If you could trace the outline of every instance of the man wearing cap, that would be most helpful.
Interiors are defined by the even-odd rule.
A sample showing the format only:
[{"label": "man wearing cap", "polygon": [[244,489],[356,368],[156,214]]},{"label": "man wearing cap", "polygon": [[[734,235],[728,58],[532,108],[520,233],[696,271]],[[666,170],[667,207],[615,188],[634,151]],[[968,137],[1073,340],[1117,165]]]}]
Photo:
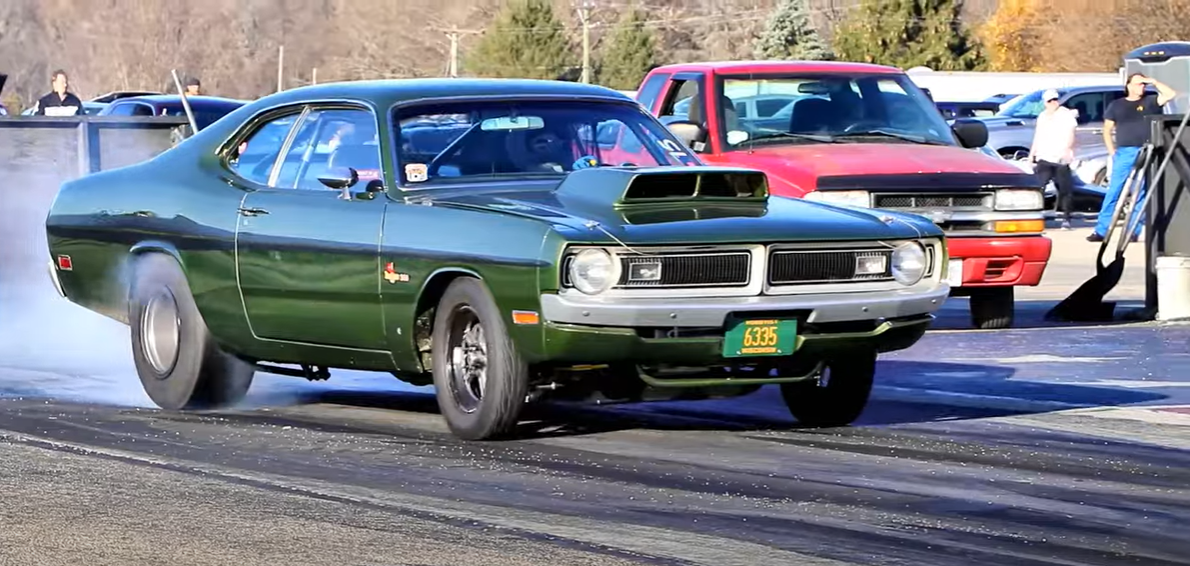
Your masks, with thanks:
[{"label": "man wearing cap", "polygon": [[1048,89],[1043,92],[1044,109],[1037,117],[1034,136],[1028,159],[1035,164],[1035,173],[1044,188],[1052,179],[1058,191],[1057,208],[1062,214],[1062,229],[1069,229],[1072,204],[1073,178],[1070,165],[1073,161],[1075,134],[1078,124],[1074,111],[1061,106],[1059,102],[1060,96],[1056,90]]},{"label": "man wearing cap", "polygon": [[[1176,97],[1177,93],[1167,85],[1139,73],[1130,74],[1125,82],[1126,96],[1115,100],[1108,105],[1104,115],[1103,138],[1109,154],[1108,168],[1110,176],[1110,184],[1105,195],[1094,232],[1086,238],[1090,242],[1101,242],[1105,239],[1114,210],[1123,190],[1123,186],[1140,153],[1141,148],[1149,141],[1150,127],[1148,116],[1163,114],[1162,108]],[[1130,236],[1133,242],[1139,238],[1142,223],[1137,221],[1135,233]],[[1159,93],[1155,96],[1145,94],[1146,86],[1152,84]],[[1142,196],[1145,188],[1142,184]]]}]

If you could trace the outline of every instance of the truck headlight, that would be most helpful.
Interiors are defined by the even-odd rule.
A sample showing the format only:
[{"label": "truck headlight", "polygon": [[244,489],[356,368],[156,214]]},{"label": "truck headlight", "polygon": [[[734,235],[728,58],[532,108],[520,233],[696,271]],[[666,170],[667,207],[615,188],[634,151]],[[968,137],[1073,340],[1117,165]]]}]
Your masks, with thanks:
[{"label": "truck headlight", "polygon": [[1004,189],[996,191],[994,209],[999,210],[1041,210],[1044,206],[1044,199],[1042,191],[1030,189]]},{"label": "truck headlight", "polygon": [[571,284],[577,289],[583,293],[592,295],[601,293],[609,289],[618,282],[621,274],[620,263],[605,251],[597,249],[586,249],[576,254],[570,263],[568,272]]},{"label": "truck headlight", "polygon": [[868,208],[872,207],[868,191],[858,190],[846,190],[844,191],[814,191],[806,194],[803,198],[807,200],[832,204]]},{"label": "truck headlight", "polygon": [[909,286],[913,285],[921,280],[926,270],[926,253],[922,246],[915,242],[907,242],[894,249],[891,258],[891,271],[895,280],[904,285]]}]

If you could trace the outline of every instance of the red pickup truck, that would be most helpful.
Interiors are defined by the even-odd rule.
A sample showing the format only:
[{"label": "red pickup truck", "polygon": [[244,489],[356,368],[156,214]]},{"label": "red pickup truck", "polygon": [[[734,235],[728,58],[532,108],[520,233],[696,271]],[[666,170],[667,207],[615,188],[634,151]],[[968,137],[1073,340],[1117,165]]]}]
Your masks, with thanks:
[{"label": "red pickup truck", "polygon": [[919,214],[934,220],[947,234],[949,258],[948,274],[953,296],[970,296],[972,323],[978,328],[1001,328],[1013,325],[1014,286],[1039,284],[1051,253],[1051,241],[1044,236],[1044,194],[1036,178],[994,155],[983,153],[988,131],[979,120],[960,119],[949,125],[928,96],[897,68],[877,65],[839,62],[770,61],[678,64],[655,68],[643,80],[635,97],[707,162],[765,170],[775,195]]}]

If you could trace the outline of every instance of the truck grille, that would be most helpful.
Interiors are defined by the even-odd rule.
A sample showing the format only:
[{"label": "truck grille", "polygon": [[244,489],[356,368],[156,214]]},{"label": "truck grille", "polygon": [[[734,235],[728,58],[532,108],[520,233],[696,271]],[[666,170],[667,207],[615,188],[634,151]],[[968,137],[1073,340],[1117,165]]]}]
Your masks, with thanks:
[{"label": "truck grille", "polygon": [[961,194],[876,194],[874,200],[874,207],[886,209],[921,209],[940,208],[970,210],[991,210],[993,206],[993,193],[963,193]]},{"label": "truck grille", "polygon": [[[770,285],[778,285],[864,281],[881,281],[891,279],[891,250],[873,249],[871,250],[777,250],[770,253],[768,281]],[[858,268],[863,258],[880,258],[883,257],[883,271],[870,274],[859,274]]]}]

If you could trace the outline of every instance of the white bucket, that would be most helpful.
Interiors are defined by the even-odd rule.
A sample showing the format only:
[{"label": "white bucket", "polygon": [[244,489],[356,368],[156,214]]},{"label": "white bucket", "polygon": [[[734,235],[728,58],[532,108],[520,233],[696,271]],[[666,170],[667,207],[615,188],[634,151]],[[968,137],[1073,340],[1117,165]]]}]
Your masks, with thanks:
[{"label": "white bucket", "polygon": [[1158,303],[1157,319],[1164,321],[1171,320],[1190,319],[1190,257],[1168,256],[1158,256],[1155,262],[1157,283]]}]

